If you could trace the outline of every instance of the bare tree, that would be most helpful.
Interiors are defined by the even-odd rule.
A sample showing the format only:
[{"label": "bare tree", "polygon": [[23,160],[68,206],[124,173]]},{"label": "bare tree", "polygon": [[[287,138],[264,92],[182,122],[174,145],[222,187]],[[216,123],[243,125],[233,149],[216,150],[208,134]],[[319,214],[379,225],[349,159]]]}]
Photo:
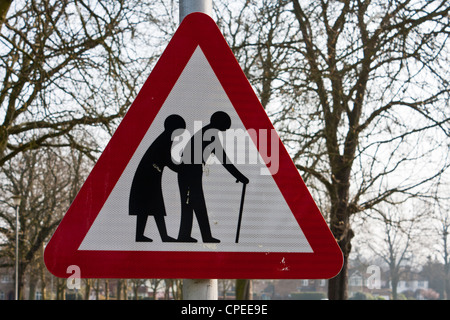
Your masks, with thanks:
[{"label": "bare tree", "polygon": [[[94,161],[104,143],[126,111],[136,93],[145,79],[142,75],[155,61],[161,47],[176,24],[173,18],[168,24],[166,20],[174,17],[173,7],[158,1],[74,0],[35,0],[29,1],[0,1],[0,79],[0,164],[4,174],[0,182],[5,196],[0,213],[2,240],[2,254],[12,257],[11,242],[13,221],[8,198],[12,194],[21,194],[24,199],[20,207],[21,247],[20,284],[27,267],[40,244],[47,240],[78,190],[82,181],[82,152]],[[89,295],[92,280],[86,279],[86,300]],[[50,153],[29,153],[36,149],[42,149]],[[54,148],[64,148],[64,157]]]},{"label": "bare tree", "polygon": [[256,91],[264,108],[281,94],[284,82],[283,80],[290,62],[289,55],[289,47],[292,41],[296,41],[293,37],[297,30],[291,26],[283,1],[277,2],[269,0],[262,0],[256,3],[247,1],[230,5],[228,1],[214,1],[217,22],[244,72]]},{"label": "bare tree", "polygon": [[[329,299],[347,299],[347,263],[354,233],[350,217],[373,208],[395,195],[404,197],[427,196],[435,180],[448,166],[449,116],[448,112],[449,90],[447,76],[450,56],[448,48],[450,2],[446,1],[406,0],[356,0],[342,1],[320,0],[302,2],[297,0],[273,2],[263,0],[243,2],[226,6],[221,2],[216,2],[218,22],[243,68],[280,133],[305,181],[313,192],[344,254],[344,266],[340,274],[329,281]],[[99,132],[112,132],[116,120],[123,115],[138,87],[142,70],[153,61],[144,44],[137,49],[129,44],[136,42],[143,29],[139,27],[141,18],[158,25],[155,30],[163,38],[173,30],[174,23],[161,23],[159,15],[147,13],[153,3],[108,0],[18,1],[12,2],[3,21],[0,38],[0,77],[2,81],[0,88],[0,166],[26,150],[49,146],[71,146],[95,159]],[[170,6],[159,6],[156,11],[164,16],[174,16]],[[136,64],[145,54],[147,58],[143,66]],[[87,126],[97,129],[83,135]],[[150,44],[157,47],[159,39],[153,39]]]},{"label": "bare tree", "polygon": [[391,205],[380,205],[376,208],[372,208],[368,218],[364,222],[366,226],[366,246],[375,256],[380,258],[385,262],[389,269],[390,280],[392,291],[392,296],[395,301],[398,297],[398,284],[403,273],[408,270],[409,266],[413,265],[413,259],[419,258],[419,249],[423,240],[421,237],[425,228],[425,221],[429,214],[429,207],[418,203],[414,205],[406,203],[400,204],[396,203]]},{"label": "bare tree", "polygon": [[150,286],[149,287],[152,291],[153,300],[157,300],[157,296],[158,290],[161,286],[163,283],[163,279],[149,279]]},{"label": "bare tree", "polygon": [[[283,2],[276,2],[269,0],[263,0],[257,3],[248,1],[230,4],[229,1],[214,1],[217,22],[240,65],[259,97],[262,105],[270,114],[279,112],[267,108],[272,102],[282,95],[289,62],[289,45],[293,38],[294,31],[287,16]],[[252,284],[250,279],[239,279],[235,281],[237,299],[249,299],[252,295]],[[279,128],[284,131],[287,128]],[[272,117],[276,123],[276,118]]]},{"label": "bare tree", "polygon": [[133,294],[133,300],[139,300],[139,289],[143,287],[146,288],[146,280],[144,279],[130,279],[129,281],[131,282]]},{"label": "bare tree", "polygon": [[82,153],[71,152],[62,156],[49,149],[22,153],[22,157],[7,162],[2,168],[1,175],[2,183],[0,187],[1,192],[0,201],[0,234],[3,241],[0,244],[0,254],[8,258],[9,265],[13,266],[15,259],[14,249],[15,245],[15,212],[11,199],[11,195],[21,195],[21,202],[18,208],[19,216],[19,286],[23,286],[23,277],[29,265],[39,256],[44,245],[60,221],[66,209],[77,193],[87,173]]},{"label": "bare tree", "polygon": [[226,300],[228,292],[232,289],[236,282],[236,280],[226,279],[219,279],[218,282],[219,297],[222,296],[222,299]]},{"label": "bare tree", "polygon": [[347,299],[348,262],[354,230],[351,225],[351,217],[389,199],[392,195],[408,197],[429,196],[432,185],[449,165],[447,140],[450,135],[448,106],[449,96],[448,68],[450,55],[448,41],[450,26],[449,17],[450,3],[446,1],[407,0],[367,1],[360,0],[340,1],[319,0],[315,1],[281,1],[274,3],[262,0],[218,9],[219,24],[280,134],[297,166],[326,217],[344,255],[344,266],[339,275],[329,281],[329,299]]},{"label": "bare tree", "polygon": [[449,299],[450,295],[450,214],[447,203],[448,203],[448,197],[444,204],[440,201],[437,202],[434,208],[434,221],[432,229],[432,238],[434,242],[438,255],[443,262],[444,275],[443,292],[444,296],[443,299]]},{"label": "bare tree", "polygon": [[[299,88],[307,89],[313,96],[317,111],[315,133],[309,137],[303,135],[301,144],[309,144],[315,141],[325,150],[315,156],[308,153],[314,159],[305,161],[302,153],[296,154],[295,159],[299,169],[311,175],[325,187],[329,200],[330,226],[343,252],[345,260],[343,271],[329,282],[329,298],[334,299],[346,299],[347,267],[346,261],[351,250],[351,240],[354,234],[350,224],[350,217],[354,214],[365,211],[386,200],[393,194],[403,194],[408,197],[427,193],[426,183],[442,173],[448,165],[445,142],[449,135],[449,114],[445,110],[448,106],[449,87],[442,64],[448,59],[449,3],[445,1],[389,1],[385,3],[372,1],[316,1],[306,4],[293,0],[293,10],[298,23],[302,43],[297,52],[305,59],[302,72],[306,72],[306,81],[298,81]],[[420,165],[426,158],[428,163],[427,169]]]},{"label": "bare tree", "polygon": [[183,280],[181,279],[164,279],[164,289],[165,287],[164,294],[164,299],[166,300],[175,299],[173,300],[178,300],[182,299],[182,292]]},{"label": "bare tree", "polygon": [[141,74],[153,61],[153,45],[156,51],[159,40],[152,28],[151,5],[142,1],[92,0],[38,0],[26,1],[14,0],[10,6],[2,25],[0,40],[0,166],[22,152],[44,146],[68,146],[79,149],[94,158],[97,150],[93,144],[87,145],[79,133],[90,127],[91,140],[103,143],[97,138],[105,131],[110,134],[127,109],[142,81]]}]

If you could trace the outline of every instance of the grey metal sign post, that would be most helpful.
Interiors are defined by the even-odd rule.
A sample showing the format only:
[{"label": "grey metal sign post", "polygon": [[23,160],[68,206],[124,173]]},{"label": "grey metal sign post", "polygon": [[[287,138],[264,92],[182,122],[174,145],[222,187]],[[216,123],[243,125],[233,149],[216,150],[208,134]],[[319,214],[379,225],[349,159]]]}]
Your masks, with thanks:
[{"label": "grey metal sign post", "polygon": [[[218,300],[218,279],[183,279],[183,300]],[[179,0],[179,23],[189,14],[195,12],[201,12],[209,15],[210,17],[212,14],[212,0]]]}]

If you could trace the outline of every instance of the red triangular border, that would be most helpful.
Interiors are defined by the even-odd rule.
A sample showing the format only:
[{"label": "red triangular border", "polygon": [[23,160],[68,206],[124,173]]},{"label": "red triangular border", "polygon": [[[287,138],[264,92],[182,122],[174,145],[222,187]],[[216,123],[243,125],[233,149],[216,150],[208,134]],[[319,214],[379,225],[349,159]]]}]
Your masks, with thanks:
[{"label": "red triangular border", "polygon": [[82,278],[207,278],[296,279],[324,279],[333,277],[340,271],[343,261],[342,253],[284,146],[279,140],[280,157],[279,170],[273,177],[299,224],[314,253],[285,253],[211,252],[112,251],[79,251],[78,248],[167,97],[197,46],[201,48],[217,77],[246,128],[272,130],[273,126],[215,22],[207,15],[200,13],[192,13],[184,19],[107,146],[45,249],[45,263],[50,272],[57,276],[66,278],[72,274],[67,272],[68,265],[77,265],[80,269]]}]

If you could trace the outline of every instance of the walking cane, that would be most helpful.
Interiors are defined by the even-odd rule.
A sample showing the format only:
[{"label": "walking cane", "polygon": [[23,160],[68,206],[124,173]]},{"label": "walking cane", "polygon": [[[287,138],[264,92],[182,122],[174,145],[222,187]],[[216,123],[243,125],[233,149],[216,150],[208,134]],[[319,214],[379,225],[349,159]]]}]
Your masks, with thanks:
[{"label": "walking cane", "polygon": [[242,215],[243,209],[244,200],[246,188],[246,183],[243,183],[243,186],[241,199],[239,215],[238,221],[237,230],[236,236],[235,243],[238,243],[239,241],[239,236],[240,232]]}]

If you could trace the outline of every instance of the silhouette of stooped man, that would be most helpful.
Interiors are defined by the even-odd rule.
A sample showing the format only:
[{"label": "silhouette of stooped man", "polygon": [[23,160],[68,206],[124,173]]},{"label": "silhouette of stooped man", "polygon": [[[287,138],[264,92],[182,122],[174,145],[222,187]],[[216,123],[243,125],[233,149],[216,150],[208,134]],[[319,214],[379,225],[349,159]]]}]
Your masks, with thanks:
[{"label": "silhouette of stooped man", "polygon": [[[165,221],[166,214],[161,184],[163,171],[166,166],[177,172],[177,165],[173,163],[171,155],[171,150],[173,142],[173,135],[176,136],[175,130],[186,128],[186,123],[182,117],[174,114],[167,117],[164,123],[164,132],[155,139],[142,158],[135,173],[131,188],[129,202],[129,215],[137,215],[136,234],[135,242],[152,242],[153,240],[144,235],[147,220],[150,215],[154,217],[162,242],[173,242],[177,240],[169,236],[168,237]],[[180,130],[179,134],[183,133]]]},{"label": "silhouette of stooped man", "polygon": [[[180,227],[178,239],[179,242],[197,242],[197,240],[191,237],[194,212],[198,222],[203,242],[208,243],[218,243],[221,241],[213,237],[211,231],[202,184],[203,166],[213,152],[222,161],[222,165],[240,182],[247,184],[249,181],[228,159],[220,143],[218,132],[228,130],[231,125],[231,120],[227,113],[220,111],[215,113],[211,116],[210,123],[197,132],[189,141],[183,151],[182,158],[182,162],[179,166],[178,171],[178,181],[180,190],[182,211]],[[211,136],[211,141],[204,141],[204,136],[207,131]]]}]

